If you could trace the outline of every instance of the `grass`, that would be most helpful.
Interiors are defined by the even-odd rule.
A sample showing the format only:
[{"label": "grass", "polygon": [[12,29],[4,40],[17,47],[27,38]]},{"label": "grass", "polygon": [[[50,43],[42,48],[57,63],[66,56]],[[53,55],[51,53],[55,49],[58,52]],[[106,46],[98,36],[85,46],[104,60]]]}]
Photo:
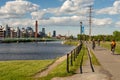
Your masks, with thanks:
[{"label": "grass", "polygon": [[38,72],[39,71],[45,69],[46,67],[47,66],[53,62],[53,60],[27,60],[29,61],[25,60],[26,61],[22,60],[24,61],[0,61],[0,80],[33,80],[31,76]]},{"label": "grass", "polygon": [[76,40],[67,40],[67,42],[66,40],[64,44],[69,45],[74,45],[74,46],[78,45],[79,42]]},{"label": "grass", "polygon": [[93,52],[91,51],[90,50],[91,54],[92,64],[95,65],[100,66],[101,65],[97,58],[95,56]]},{"label": "grass", "polygon": [[75,74],[74,71],[76,71],[80,66],[80,64],[83,53],[85,53],[84,57],[84,61],[88,59],[87,58],[86,50],[82,49],[76,60],[73,64],[75,66],[70,66],[70,71],[71,72],[67,73],[66,68],[66,60],[64,61],[51,71],[47,76],[39,78],[38,80],[50,80],[54,77],[62,77],[69,76]]},{"label": "grass", "polygon": [[[106,48],[110,50],[111,50],[111,44],[110,46],[111,42],[101,42],[101,46]],[[116,54],[120,54],[120,42],[116,42],[116,49],[115,50]]]}]

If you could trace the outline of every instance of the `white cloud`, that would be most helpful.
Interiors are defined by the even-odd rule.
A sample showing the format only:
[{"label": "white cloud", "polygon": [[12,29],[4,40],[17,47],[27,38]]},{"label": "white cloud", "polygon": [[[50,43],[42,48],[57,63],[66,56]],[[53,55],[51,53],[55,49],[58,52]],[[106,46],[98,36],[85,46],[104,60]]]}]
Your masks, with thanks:
[{"label": "white cloud", "polygon": [[96,26],[102,26],[105,27],[103,26],[108,25],[112,24],[112,19],[110,18],[105,18],[103,19],[93,19],[93,24]]},{"label": "white cloud", "polygon": [[35,20],[27,19],[12,19],[8,20],[4,19],[2,22],[2,25],[4,25],[4,28],[7,23],[10,27],[23,27],[34,26],[35,22]]},{"label": "white cloud", "polygon": [[78,12],[79,11],[80,13],[81,9],[81,8],[86,7],[88,7],[88,5],[92,5],[93,4],[93,0],[66,0],[63,4],[60,9],[60,12],[68,14],[66,13],[70,14],[68,13]]},{"label": "white cloud", "polygon": [[33,12],[31,13],[32,19],[38,20],[43,19],[44,15],[46,14],[46,10],[42,10],[42,11]]},{"label": "white cloud", "polygon": [[37,11],[39,8],[39,6],[35,4],[33,4],[30,2],[23,0],[15,0],[17,1],[12,1],[6,2],[6,4],[0,8],[0,18],[11,18],[22,17],[26,14],[30,12]]},{"label": "white cloud", "polygon": [[119,21],[114,24],[118,27],[120,27],[120,21]]},{"label": "white cloud", "polygon": [[120,1],[116,1],[114,2],[112,7],[109,7],[101,9],[96,12],[98,14],[107,14],[111,15],[120,14]]}]

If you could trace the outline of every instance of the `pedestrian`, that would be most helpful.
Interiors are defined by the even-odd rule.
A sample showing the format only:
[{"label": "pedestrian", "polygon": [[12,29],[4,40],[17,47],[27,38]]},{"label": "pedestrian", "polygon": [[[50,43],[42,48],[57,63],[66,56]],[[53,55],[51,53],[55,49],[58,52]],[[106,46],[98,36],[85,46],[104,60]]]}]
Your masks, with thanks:
[{"label": "pedestrian", "polygon": [[92,48],[94,51],[95,47],[95,40],[93,38],[92,43]]},{"label": "pedestrian", "polygon": [[116,44],[115,40],[112,40],[111,45],[111,49],[113,55],[115,51]]},{"label": "pedestrian", "polygon": [[97,43],[98,41],[98,46],[100,46],[100,39],[98,39],[98,40]]}]

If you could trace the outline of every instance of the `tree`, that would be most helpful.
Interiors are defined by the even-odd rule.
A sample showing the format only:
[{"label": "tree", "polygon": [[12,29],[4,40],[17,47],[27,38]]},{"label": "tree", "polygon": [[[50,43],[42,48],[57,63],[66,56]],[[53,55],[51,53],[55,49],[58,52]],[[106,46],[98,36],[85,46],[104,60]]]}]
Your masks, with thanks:
[{"label": "tree", "polygon": [[114,31],[113,34],[113,36],[116,41],[120,41],[120,32],[118,31]]}]

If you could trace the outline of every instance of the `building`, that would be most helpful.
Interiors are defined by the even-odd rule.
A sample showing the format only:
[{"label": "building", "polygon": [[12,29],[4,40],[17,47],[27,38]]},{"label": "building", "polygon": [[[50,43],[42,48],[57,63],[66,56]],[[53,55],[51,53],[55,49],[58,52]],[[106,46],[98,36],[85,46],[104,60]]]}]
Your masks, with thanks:
[{"label": "building", "polygon": [[46,28],[42,28],[42,37],[45,37],[46,36],[45,29]]},{"label": "building", "polygon": [[14,29],[11,29],[10,34],[10,38],[16,38],[17,36],[17,31],[16,33]]},{"label": "building", "polygon": [[2,29],[4,29],[1,25],[0,30],[0,39],[4,38],[5,36],[5,31]]},{"label": "building", "polygon": [[58,35],[57,38],[60,39],[64,40],[68,37],[62,35]]},{"label": "building", "polygon": [[39,32],[39,35],[41,38],[46,37],[45,28],[42,28],[42,31]]},{"label": "building", "polygon": [[17,38],[20,38],[21,30],[20,31],[19,27],[17,27]]},{"label": "building", "polygon": [[51,34],[51,33],[50,31],[47,35],[48,37],[52,37]]},{"label": "building", "polygon": [[21,33],[21,37],[23,38],[27,37],[26,33],[28,32],[25,31],[28,31],[24,28],[22,28]]},{"label": "building", "polygon": [[34,32],[32,28],[31,27],[27,27],[26,30],[27,34],[26,32],[27,37],[34,37]]},{"label": "building", "polygon": [[56,37],[56,31],[54,29],[52,37]]},{"label": "building", "polygon": [[11,31],[9,26],[7,25],[6,24],[5,36],[5,37],[10,38]]}]

